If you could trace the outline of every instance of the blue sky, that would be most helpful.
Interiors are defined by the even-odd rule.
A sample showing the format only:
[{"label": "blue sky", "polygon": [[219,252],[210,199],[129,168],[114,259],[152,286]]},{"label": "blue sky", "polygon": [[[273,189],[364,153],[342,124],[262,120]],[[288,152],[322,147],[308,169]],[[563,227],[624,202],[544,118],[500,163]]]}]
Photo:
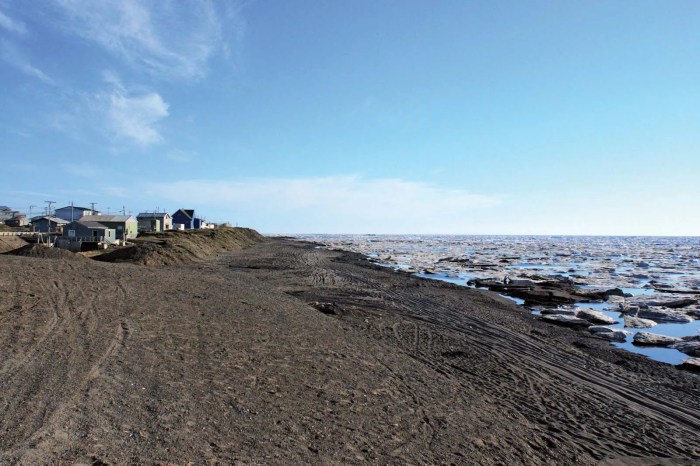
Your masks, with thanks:
[{"label": "blue sky", "polygon": [[700,3],[695,1],[359,1],[145,1],[57,0],[50,2],[0,0],[0,154],[5,175],[0,185],[0,203],[25,211],[53,199],[58,205],[95,203],[102,211],[194,208],[210,221],[229,221],[270,233],[415,233],[700,235],[700,111]]}]

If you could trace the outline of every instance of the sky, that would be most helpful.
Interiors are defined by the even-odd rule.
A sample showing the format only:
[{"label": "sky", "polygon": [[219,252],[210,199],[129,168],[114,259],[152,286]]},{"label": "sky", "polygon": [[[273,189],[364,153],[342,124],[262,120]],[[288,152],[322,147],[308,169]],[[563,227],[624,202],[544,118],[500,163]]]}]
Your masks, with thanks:
[{"label": "sky", "polygon": [[269,233],[563,234],[590,235],[700,235],[700,1],[500,1],[440,0],[266,1],[0,0],[0,202],[21,211],[37,213],[53,200],[53,207],[95,205],[104,213],[191,209],[210,222],[227,222]]}]

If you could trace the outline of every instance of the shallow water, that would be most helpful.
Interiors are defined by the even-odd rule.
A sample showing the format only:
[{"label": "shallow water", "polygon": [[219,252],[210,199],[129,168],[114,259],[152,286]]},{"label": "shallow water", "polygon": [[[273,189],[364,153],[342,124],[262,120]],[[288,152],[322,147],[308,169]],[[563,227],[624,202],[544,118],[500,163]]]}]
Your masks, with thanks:
[{"label": "shallow water", "polygon": [[613,311],[609,310],[610,304],[606,303],[576,303],[576,307],[597,309],[601,311],[606,315],[617,320],[616,324],[607,325],[612,328],[621,329],[631,332],[625,342],[616,342],[610,343],[614,346],[620,348],[649,357],[655,360],[672,364],[679,364],[689,357],[689,356],[675,349],[659,347],[637,346],[632,343],[632,339],[636,333],[641,331],[677,337],[681,337],[695,335],[700,331],[700,319],[686,324],[672,323],[660,323],[651,328],[636,329],[624,327],[623,314],[617,311]]},{"label": "shallow water", "polygon": [[[658,294],[654,288],[668,288],[698,292],[692,297],[700,297],[700,237],[588,237],[566,236],[447,236],[389,235],[299,235],[300,239],[317,241],[331,248],[338,248],[362,253],[376,260],[379,264],[404,270],[417,270],[417,276],[466,286],[467,281],[474,278],[529,278],[568,277],[580,286],[591,289],[607,289],[616,287],[633,296]],[[615,346],[670,364],[677,364],[690,357],[674,349],[633,346],[630,335],[625,343],[611,343]],[[624,329],[633,332],[644,331],[678,337],[696,335],[700,328],[700,320],[685,324],[661,324],[649,329]],[[577,306],[599,309],[618,321],[610,327],[623,328],[621,313],[610,310],[611,303],[581,303]],[[503,296],[522,305],[522,299]],[[435,273],[425,273],[426,268]]]}]

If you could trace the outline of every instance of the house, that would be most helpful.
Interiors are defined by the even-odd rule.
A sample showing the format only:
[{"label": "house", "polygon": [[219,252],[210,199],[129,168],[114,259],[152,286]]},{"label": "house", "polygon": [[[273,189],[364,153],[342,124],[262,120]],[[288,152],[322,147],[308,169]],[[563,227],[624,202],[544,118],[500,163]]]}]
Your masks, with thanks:
[{"label": "house", "polygon": [[0,222],[3,222],[8,219],[12,218],[18,214],[20,213],[16,211],[7,206],[0,206]]},{"label": "house", "polygon": [[168,213],[162,212],[145,212],[137,215],[138,229],[139,232],[144,231],[153,231],[157,232],[161,231],[172,230],[173,226],[173,219]]},{"label": "house", "polygon": [[26,215],[17,213],[16,215],[9,219],[5,220],[5,225],[12,227],[23,227],[29,224]]},{"label": "house", "polygon": [[118,233],[116,229],[107,226],[99,222],[86,220],[84,218],[79,221],[75,221],[66,223],[63,228],[63,237],[75,242],[89,242],[98,243],[103,242],[108,244],[112,244],[116,242]]},{"label": "house", "polygon": [[184,229],[193,229],[200,228],[201,224],[201,219],[195,218],[194,213],[194,209],[183,209],[181,208],[172,215],[172,219],[173,225],[178,224],[184,225]]},{"label": "house", "polygon": [[161,220],[157,218],[152,217],[142,218],[137,215],[138,229],[139,234],[146,232],[158,232],[163,231]]},{"label": "house", "polygon": [[116,240],[135,238],[138,234],[138,223],[135,217],[124,215],[83,215],[79,222],[97,222],[109,229],[114,229],[116,232]]},{"label": "house", "polygon": [[88,215],[99,215],[100,212],[89,208],[74,206],[67,206],[61,208],[55,209],[54,215],[59,218],[63,219],[70,222],[80,220],[83,216]]},{"label": "house", "polygon": [[63,219],[56,217],[42,216],[31,218],[31,224],[35,232],[56,232],[60,233],[64,225],[68,224],[69,222]]}]

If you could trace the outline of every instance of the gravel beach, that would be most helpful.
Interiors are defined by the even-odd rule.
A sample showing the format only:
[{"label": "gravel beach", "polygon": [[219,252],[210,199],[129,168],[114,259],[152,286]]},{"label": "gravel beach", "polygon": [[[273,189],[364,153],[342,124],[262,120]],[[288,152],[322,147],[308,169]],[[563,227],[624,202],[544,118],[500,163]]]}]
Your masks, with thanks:
[{"label": "gravel beach", "polygon": [[494,293],[419,278],[374,265],[358,254],[317,248],[311,243],[276,238],[180,264],[151,265],[0,255],[0,464],[238,464],[607,464],[696,464],[700,459],[700,375],[610,347],[607,341],[590,333],[546,324]]}]

